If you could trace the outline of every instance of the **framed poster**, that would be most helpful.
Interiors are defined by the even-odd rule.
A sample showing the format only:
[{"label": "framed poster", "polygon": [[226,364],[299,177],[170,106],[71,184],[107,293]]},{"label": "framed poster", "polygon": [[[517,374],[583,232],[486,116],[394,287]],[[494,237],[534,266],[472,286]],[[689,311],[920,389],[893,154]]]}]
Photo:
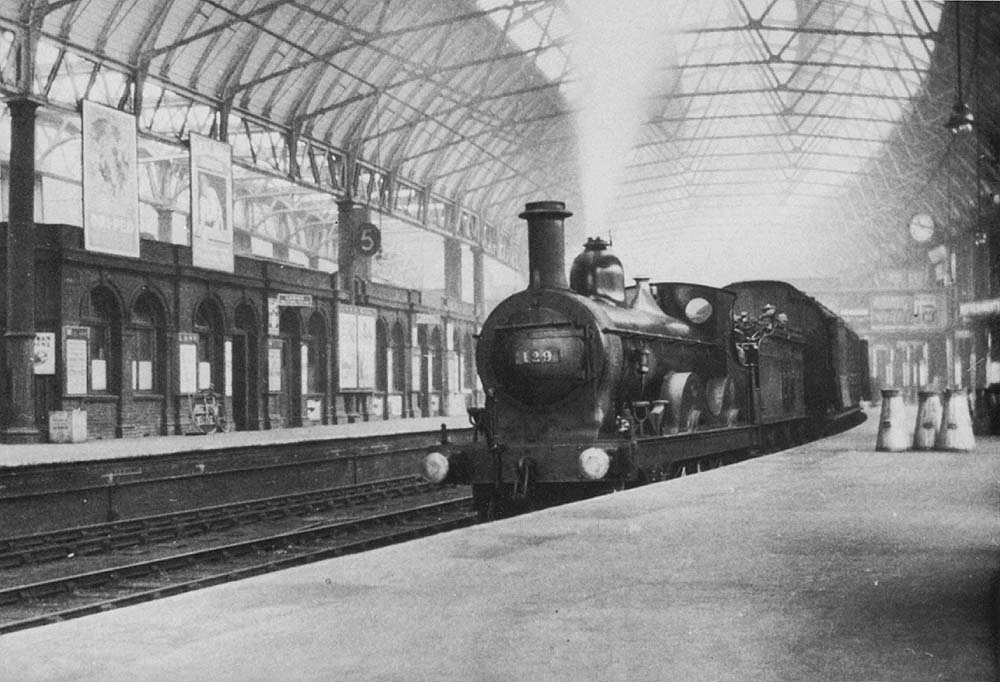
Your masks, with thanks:
[{"label": "framed poster", "polygon": [[91,387],[93,391],[107,391],[107,372],[106,361],[102,359],[91,359]]},{"label": "framed poster", "polygon": [[280,332],[280,307],[278,297],[270,297],[267,299],[268,303],[268,332],[269,336],[279,336]]},{"label": "framed poster", "polygon": [[153,390],[153,372],[152,374],[153,365],[152,361],[137,361],[136,366],[137,376],[135,386],[135,390],[148,391]]},{"label": "framed poster", "polygon": [[65,391],[66,395],[86,395],[88,391],[89,327],[64,327],[65,367],[66,384]]},{"label": "framed poster", "polygon": [[39,375],[54,375],[56,358],[55,347],[55,332],[37,332],[35,335],[33,349],[33,360],[34,374]]},{"label": "framed poster", "polygon": [[276,393],[282,391],[282,368],[283,340],[279,339],[270,339],[268,350],[268,388],[269,392]]},{"label": "framed poster", "polygon": [[341,390],[358,388],[358,378],[357,357],[358,353],[357,336],[357,314],[350,310],[345,310],[352,306],[342,306],[337,318],[338,340],[338,354],[339,386]]},{"label": "framed poster", "polygon": [[301,394],[306,396],[309,392],[308,388],[309,382],[309,346],[305,343],[300,344],[300,374]]},{"label": "framed poster", "polygon": [[228,339],[224,341],[224,396],[233,396],[233,342]]},{"label": "framed poster", "polygon": [[198,389],[198,364],[197,355],[198,351],[197,344],[198,338],[197,334],[187,333],[178,333],[179,361],[179,389],[181,393],[195,393]]},{"label": "framed poster", "polygon": [[132,114],[84,100],[82,104],[83,186],[83,213],[85,248],[89,250],[136,258],[140,255],[138,184],[137,173],[136,122]]},{"label": "framed poster", "polygon": [[348,305],[341,305],[337,316],[338,340],[338,351],[339,389],[370,389],[375,387],[376,328],[377,313],[374,309]]},{"label": "framed poster", "polygon": [[232,157],[230,145],[193,133],[189,136],[190,154],[192,249],[192,264],[197,267],[228,272],[234,272],[232,208]]},{"label": "framed poster", "polygon": [[358,376],[357,383],[359,388],[375,388],[376,330],[376,315],[375,310],[363,309],[358,313],[357,362]]},{"label": "framed poster", "polygon": [[212,383],[212,372],[211,363],[204,361],[200,361],[196,364],[198,368],[197,373],[198,390],[207,390],[213,388]]}]

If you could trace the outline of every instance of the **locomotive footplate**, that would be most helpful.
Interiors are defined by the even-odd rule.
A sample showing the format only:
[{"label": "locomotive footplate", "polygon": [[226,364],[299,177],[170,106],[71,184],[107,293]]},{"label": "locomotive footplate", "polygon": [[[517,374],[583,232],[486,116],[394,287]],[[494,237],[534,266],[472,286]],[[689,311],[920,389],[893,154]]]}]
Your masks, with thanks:
[{"label": "locomotive footplate", "polygon": [[759,446],[757,427],[748,425],[743,427],[712,429],[668,435],[635,439],[632,461],[634,467],[644,472],[667,473],[672,465],[676,463],[724,456],[730,453],[751,451]]},{"label": "locomotive footplate", "polygon": [[[586,445],[579,443],[511,443],[493,449],[489,456],[476,456],[473,461],[471,482],[515,484],[520,488],[527,485],[551,483],[569,483],[598,480],[615,481],[627,472],[629,443],[621,440],[594,441]],[[586,467],[581,459],[589,462],[588,456],[592,457],[599,452],[607,453],[607,461],[603,475],[593,479],[595,469]],[[596,468],[597,474],[601,473],[601,468]]]}]

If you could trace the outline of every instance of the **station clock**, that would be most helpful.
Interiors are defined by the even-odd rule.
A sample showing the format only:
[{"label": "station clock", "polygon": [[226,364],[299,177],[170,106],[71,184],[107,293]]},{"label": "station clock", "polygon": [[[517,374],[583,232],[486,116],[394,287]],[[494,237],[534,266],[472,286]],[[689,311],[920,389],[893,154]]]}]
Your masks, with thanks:
[{"label": "station clock", "polygon": [[923,213],[918,213],[911,218],[909,225],[909,230],[911,238],[916,242],[920,244],[928,242],[934,234],[935,226],[934,220],[929,214]]}]

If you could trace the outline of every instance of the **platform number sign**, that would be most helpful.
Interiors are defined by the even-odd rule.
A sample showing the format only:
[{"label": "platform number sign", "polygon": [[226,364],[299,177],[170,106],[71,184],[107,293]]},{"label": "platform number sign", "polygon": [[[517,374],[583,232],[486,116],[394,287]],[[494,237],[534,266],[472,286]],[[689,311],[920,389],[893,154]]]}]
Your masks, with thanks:
[{"label": "platform number sign", "polygon": [[379,228],[375,225],[371,223],[363,223],[358,226],[357,239],[357,246],[360,253],[365,256],[372,256],[380,250],[381,246],[381,234]]}]

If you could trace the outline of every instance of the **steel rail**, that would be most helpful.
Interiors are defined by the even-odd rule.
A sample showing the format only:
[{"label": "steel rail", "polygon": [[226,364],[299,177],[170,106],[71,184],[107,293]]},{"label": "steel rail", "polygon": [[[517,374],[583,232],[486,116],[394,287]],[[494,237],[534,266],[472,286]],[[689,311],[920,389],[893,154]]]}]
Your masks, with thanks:
[{"label": "steel rail", "polygon": [[405,517],[403,521],[431,517],[427,522],[421,521],[419,525],[402,528],[396,527],[372,537],[363,538],[337,545],[240,568],[130,594],[21,620],[0,624],[0,635],[124,607],[297,566],[368,550],[471,525],[478,522],[475,513],[467,510],[472,498],[464,498],[379,517],[374,523],[379,524],[400,521],[389,517]]},{"label": "steel rail", "polygon": [[293,556],[288,556],[179,583],[171,584],[56,612],[0,625],[0,634],[184,592],[241,578],[366,550],[476,523],[476,514],[470,510],[471,496],[452,500],[294,531],[107,569],[99,570],[0,590],[0,605],[9,606],[44,598],[77,594],[80,590],[101,588],[128,580],[162,574],[259,552],[361,533],[375,533]]},{"label": "steel rail", "polygon": [[0,539],[0,569],[58,560],[73,555],[92,555],[130,547],[227,529],[242,524],[311,513],[368,501],[374,498],[386,498],[414,493],[430,487],[416,476],[406,476],[351,485],[204,507],[172,513],[160,514]]}]

